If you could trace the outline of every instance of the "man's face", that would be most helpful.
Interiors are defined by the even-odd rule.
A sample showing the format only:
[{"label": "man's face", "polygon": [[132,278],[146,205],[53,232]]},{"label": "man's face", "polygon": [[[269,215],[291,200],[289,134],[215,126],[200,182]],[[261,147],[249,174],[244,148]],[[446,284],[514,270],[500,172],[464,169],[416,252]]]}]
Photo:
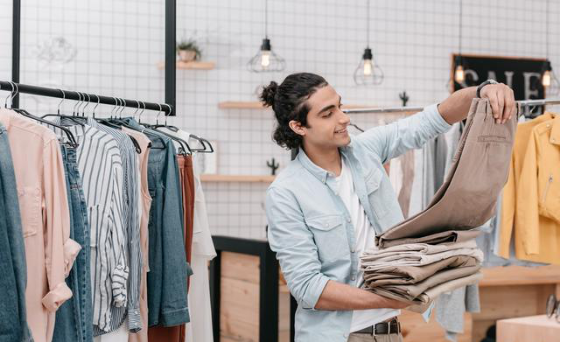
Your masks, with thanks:
[{"label": "man's face", "polygon": [[349,117],[341,111],[341,98],[332,86],[328,85],[317,90],[307,101],[310,108],[307,118],[308,127],[299,126],[297,133],[303,136],[304,141],[304,145],[312,145],[318,148],[325,149],[336,148],[346,146],[350,143],[350,137],[347,131],[347,127],[350,122]]}]

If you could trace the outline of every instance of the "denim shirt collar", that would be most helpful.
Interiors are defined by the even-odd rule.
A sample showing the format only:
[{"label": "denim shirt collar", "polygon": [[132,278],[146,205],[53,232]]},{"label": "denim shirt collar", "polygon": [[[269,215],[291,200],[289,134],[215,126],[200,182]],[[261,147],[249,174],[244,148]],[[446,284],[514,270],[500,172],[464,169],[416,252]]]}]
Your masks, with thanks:
[{"label": "denim shirt collar", "polygon": [[[296,158],[300,162],[302,166],[321,182],[331,186],[330,178],[333,179],[336,177],[334,173],[328,171],[318,166],[310,160],[305,151],[300,146],[299,152]],[[351,142],[346,146],[339,148],[340,153],[347,163],[353,154],[353,138],[351,135]]]}]

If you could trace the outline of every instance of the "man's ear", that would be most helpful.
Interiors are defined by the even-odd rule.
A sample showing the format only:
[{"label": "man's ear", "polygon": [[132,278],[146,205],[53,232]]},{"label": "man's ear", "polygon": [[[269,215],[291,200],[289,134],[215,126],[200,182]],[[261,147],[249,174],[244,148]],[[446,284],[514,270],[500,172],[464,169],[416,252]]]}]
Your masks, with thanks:
[{"label": "man's ear", "polygon": [[293,120],[292,119],[289,123],[290,128],[297,134],[303,136],[305,136],[306,132],[305,128],[302,126],[300,122]]}]

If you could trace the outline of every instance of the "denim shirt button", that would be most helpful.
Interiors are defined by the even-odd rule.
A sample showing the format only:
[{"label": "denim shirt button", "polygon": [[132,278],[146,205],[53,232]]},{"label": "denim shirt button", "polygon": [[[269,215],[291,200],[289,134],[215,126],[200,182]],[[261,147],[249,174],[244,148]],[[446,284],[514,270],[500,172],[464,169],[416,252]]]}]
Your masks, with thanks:
[{"label": "denim shirt button", "polygon": [[351,253],[355,253],[356,252],[355,248],[352,248],[351,251]]},{"label": "denim shirt button", "polygon": [[352,281],[355,281],[356,279],[355,275],[354,277],[353,275],[351,278]]},{"label": "denim shirt button", "polygon": [[351,223],[349,222],[351,222],[351,218],[349,217],[347,218],[347,222]]}]

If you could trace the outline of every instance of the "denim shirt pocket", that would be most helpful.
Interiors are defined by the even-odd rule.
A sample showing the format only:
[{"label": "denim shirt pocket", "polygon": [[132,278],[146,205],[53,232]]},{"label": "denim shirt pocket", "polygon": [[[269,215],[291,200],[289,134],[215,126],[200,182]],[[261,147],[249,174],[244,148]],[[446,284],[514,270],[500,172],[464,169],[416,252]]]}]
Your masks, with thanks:
[{"label": "denim shirt pocket", "polygon": [[23,231],[23,237],[29,237],[37,234],[42,225],[42,216],[41,193],[40,189],[37,187],[22,187],[18,189],[18,197],[21,214],[22,227]]},{"label": "denim shirt pocket", "polygon": [[326,262],[335,260],[350,253],[344,221],[341,215],[323,215],[305,219],[307,225],[313,233],[315,242],[318,249],[318,253],[320,260]]},{"label": "denim shirt pocket", "polygon": [[374,168],[370,173],[366,175],[365,179],[367,194],[371,205],[374,212],[379,219],[383,217],[388,213],[389,207],[384,198],[382,188],[381,190],[383,177],[382,171],[378,168]]}]

